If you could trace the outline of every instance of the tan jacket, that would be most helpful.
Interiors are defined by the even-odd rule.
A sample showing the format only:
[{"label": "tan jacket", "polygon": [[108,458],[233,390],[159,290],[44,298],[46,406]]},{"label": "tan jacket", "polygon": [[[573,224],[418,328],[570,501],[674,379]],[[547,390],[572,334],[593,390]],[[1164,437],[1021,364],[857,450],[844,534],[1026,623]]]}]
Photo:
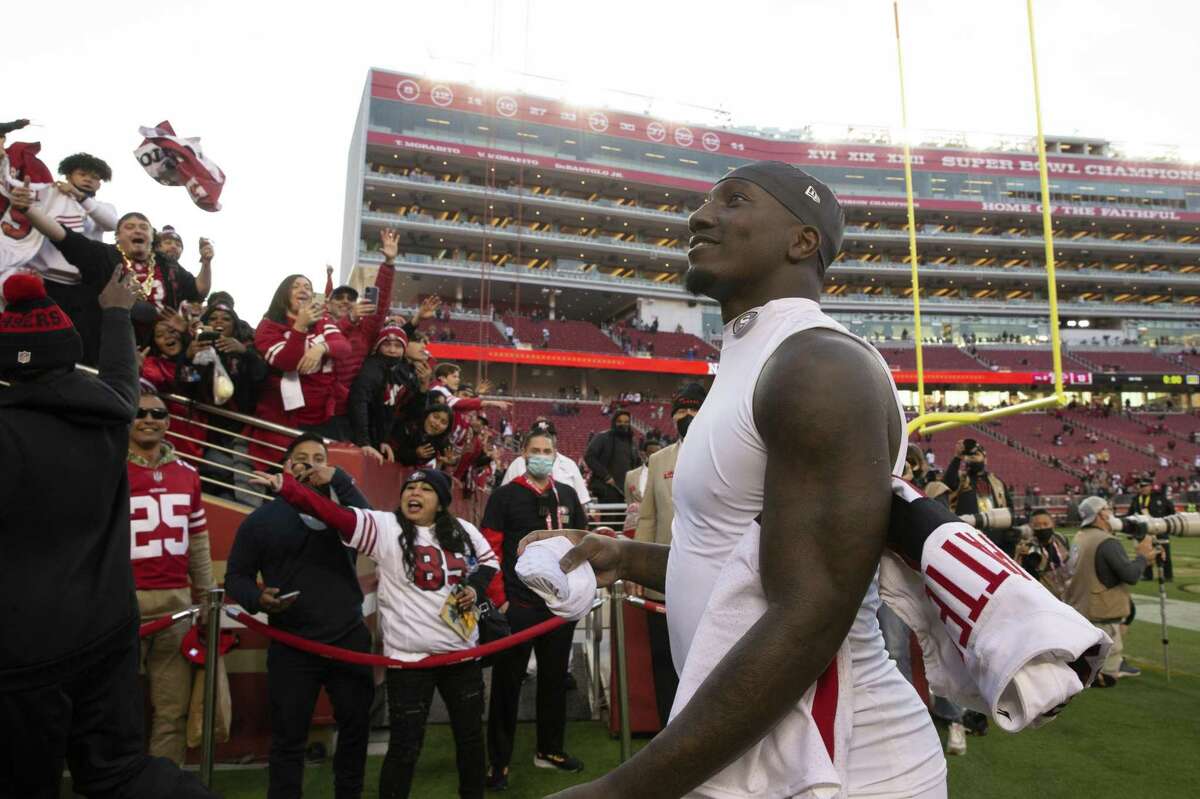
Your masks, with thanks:
[{"label": "tan jacket", "polygon": [[643,465],[626,473],[624,493],[627,503],[627,509],[623,529],[627,531],[636,529],[638,522],[642,497],[643,482],[645,478],[647,466]]},{"label": "tan jacket", "polygon": [[[673,476],[677,462],[679,446],[678,442],[668,446],[651,456],[647,466],[649,473],[641,504],[635,540],[667,545],[671,544],[674,510],[672,494]],[[664,600],[662,594],[646,589],[646,597],[658,601]]]},{"label": "tan jacket", "polygon": [[1063,600],[1092,622],[1113,622],[1127,617],[1131,611],[1131,594],[1128,586],[1122,583],[1110,588],[1106,587],[1097,576],[1095,561],[1097,549],[1105,540],[1114,537],[1112,533],[1093,527],[1084,527],[1075,537],[1072,543],[1071,559],[1074,570]]}]

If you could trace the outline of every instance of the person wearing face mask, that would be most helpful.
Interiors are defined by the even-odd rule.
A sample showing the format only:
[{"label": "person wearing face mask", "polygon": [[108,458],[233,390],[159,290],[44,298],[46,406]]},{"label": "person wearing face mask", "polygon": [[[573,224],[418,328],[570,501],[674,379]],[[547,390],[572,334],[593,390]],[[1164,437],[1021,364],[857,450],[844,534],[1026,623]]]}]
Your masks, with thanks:
[{"label": "person wearing face mask", "polygon": [[[227,562],[225,586],[229,596],[249,613],[267,613],[270,626],[318,642],[361,652],[371,651],[371,635],[362,616],[363,594],[356,569],[357,551],[328,530],[324,522],[295,508],[285,498],[275,498],[257,509],[239,525]],[[322,686],[331,700],[338,732],[338,746],[332,763],[336,797],[358,797],[362,795],[374,683],[370,667],[331,660],[272,641],[267,652],[267,692],[271,724],[268,799],[282,799],[302,796],[304,755],[315,705]],[[369,504],[347,473],[328,464],[328,452],[321,436],[307,432],[292,440],[283,464],[284,471],[322,496],[350,507],[369,509]]]},{"label": "person wearing face mask", "polygon": [[[581,504],[586,507],[593,500],[588,491],[587,481],[583,477],[579,466],[572,458],[556,452],[555,460],[551,474],[555,481],[570,485],[575,491]],[[508,484],[527,471],[523,455],[518,455],[508,466],[502,478],[502,485]],[[531,427],[530,436],[534,433],[549,433],[553,438],[557,435],[555,426],[547,417],[539,416]],[[505,422],[506,428],[505,438],[512,437],[511,423]]]},{"label": "person wearing face mask", "polygon": [[1026,571],[1039,581],[1059,599],[1063,599],[1070,576],[1068,567],[1070,546],[1065,537],[1056,532],[1053,518],[1048,510],[1042,508],[1034,511],[1030,516],[1029,524],[1034,534],[1033,540],[1023,540],[1017,544],[1016,554],[1018,561]]},{"label": "person wearing face mask", "polygon": [[[501,572],[488,587],[488,598],[507,615],[512,632],[516,633],[553,617],[545,602],[522,582],[515,572],[518,543],[531,530],[586,529],[587,517],[572,486],[556,481],[552,475],[556,453],[556,441],[551,434],[533,431],[527,436],[524,449],[526,473],[491,493],[481,523],[484,536],[501,560]],[[572,621],[548,633],[499,654],[494,664],[488,720],[489,787],[498,790],[506,789],[514,742],[521,689],[531,651],[536,651],[538,665],[537,688],[537,737],[534,761],[535,767],[574,772],[582,770],[584,764],[564,751],[568,662],[575,625]]]},{"label": "person wearing face mask", "polygon": [[425,395],[414,367],[404,356],[409,341],[405,326],[390,321],[380,330],[371,354],[363,362],[362,367],[351,386],[347,408],[354,443],[359,446],[364,454],[379,463],[395,461],[395,453],[391,443],[394,428],[406,417],[410,407],[424,405]]},{"label": "person wearing face mask", "polygon": [[[1008,491],[1003,481],[988,470],[985,450],[974,438],[957,441],[955,455],[946,468],[944,481],[952,492],[951,509],[958,515],[981,513],[1003,507],[1009,507]],[[1013,555],[1010,544],[1006,549],[1009,555]]]},{"label": "person wearing face mask", "polygon": [[[634,540],[670,545],[674,508],[672,497],[674,473],[681,449],[685,444],[688,427],[702,405],[707,393],[701,384],[693,382],[682,386],[672,399],[672,417],[679,435],[679,440],[650,456],[646,467],[647,477]],[[649,613],[647,619],[657,709],[661,723],[666,724],[679,682],[672,659],[666,617],[656,613]],[[661,592],[639,588],[634,590],[655,601],[662,602],[666,599]]]},{"label": "person wearing face mask", "polygon": [[1108,502],[1101,497],[1091,496],[1080,502],[1081,528],[1072,541],[1068,562],[1070,577],[1063,599],[1113,640],[1113,644],[1096,679],[1096,687],[1111,687],[1121,675],[1123,644],[1121,630],[1123,621],[1131,615],[1132,603],[1129,586],[1137,583],[1143,571],[1161,552],[1152,536],[1147,535],[1137,542],[1134,559],[1128,558],[1122,545],[1112,531],[1112,520],[1115,516]]},{"label": "person wearing face mask", "polygon": [[600,503],[625,503],[623,489],[626,473],[640,465],[641,461],[633,434],[630,413],[622,409],[616,409],[612,413],[611,429],[595,435],[589,444],[584,459],[592,475],[589,488],[593,497]]}]

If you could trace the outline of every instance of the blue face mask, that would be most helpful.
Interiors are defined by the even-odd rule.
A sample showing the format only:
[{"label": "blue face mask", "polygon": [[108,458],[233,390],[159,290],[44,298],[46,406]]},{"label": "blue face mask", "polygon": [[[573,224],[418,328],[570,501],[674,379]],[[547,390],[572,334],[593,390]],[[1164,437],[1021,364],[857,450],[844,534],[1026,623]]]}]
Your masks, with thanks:
[{"label": "blue face mask", "polygon": [[532,455],[526,458],[526,467],[529,474],[538,479],[543,479],[551,474],[555,458],[547,455]]}]

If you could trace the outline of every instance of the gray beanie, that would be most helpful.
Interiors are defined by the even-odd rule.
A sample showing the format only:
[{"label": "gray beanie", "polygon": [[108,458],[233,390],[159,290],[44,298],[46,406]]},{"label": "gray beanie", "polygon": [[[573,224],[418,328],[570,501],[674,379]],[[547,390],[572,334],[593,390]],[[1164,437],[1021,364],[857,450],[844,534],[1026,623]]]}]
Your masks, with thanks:
[{"label": "gray beanie", "polygon": [[1089,496],[1080,503],[1079,510],[1081,525],[1086,526],[1093,524],[1101,511],[1107,508],[1108,504],[1106,500],[1097,496]]}]

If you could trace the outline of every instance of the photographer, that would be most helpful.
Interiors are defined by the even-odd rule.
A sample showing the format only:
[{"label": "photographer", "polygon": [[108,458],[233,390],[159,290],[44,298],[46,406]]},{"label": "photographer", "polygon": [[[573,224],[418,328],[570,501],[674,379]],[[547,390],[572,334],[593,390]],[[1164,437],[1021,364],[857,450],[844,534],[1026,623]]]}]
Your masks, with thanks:
[{"label": "photographer", "polygon": [[1147,535],[1137,542],[1134,559],[1128,559],[1120,542],[1112,532],[1114,514],[1104,498],[1092,496],[1080,503],[1079,510],[1082,527],[1072,543],[1069,559],[1069,568],[1072,574],[1067,586],[1064,600],[1110,637],[1113,643],[1095,683],[1098,687],[1111,687],[1121,675],[1122,651],[1121,624],[1132,612],[1132,601],[1128,586],[1136,583],[1143,570],[1160,552],[1152,536]]},{"label": "photographer", "polygon": [[[1138,493],[1132,499],[1128,512],[1124,518],[1135,515],[1156,518],[1161,518],[1175,514],[1175,508],[1164,492],[1154,490],[1153,480],[1146,475],[1138,479],[1137,485]],[[1163,569],[1163,579],[1169,582],[1173,580],[1173,566],[1171,558],[1171,549],[1169,543],[1163,543],[1164,558]],[[1142,579],[1151,579],[1152,575],[1148,567]]]},{"label": "photographer", "polygon": [[[986,451],[974,438],[957,441],[955,457],[948,464],[943,480],[951,491],[951,508],[957,515],[976,514],[1004,507],[1009,507],[1008,492],[1004,483],[987,469]],[[1005,550],[1010,556],[1014,553],[1011,545]]]},{"label": "photographer", "polygon": [[1047,509],[1037,509],[1030,516],[1029,525],[1034,535],[1030,538],[1021,538],[1016,547],[1016,558],[1022,567],[1045,586],[1058,599],[1063,600],[1070,575],[1068,567],[1069,555],[1069,545],[1065,537],[1056,532],[1053,517]]}]

